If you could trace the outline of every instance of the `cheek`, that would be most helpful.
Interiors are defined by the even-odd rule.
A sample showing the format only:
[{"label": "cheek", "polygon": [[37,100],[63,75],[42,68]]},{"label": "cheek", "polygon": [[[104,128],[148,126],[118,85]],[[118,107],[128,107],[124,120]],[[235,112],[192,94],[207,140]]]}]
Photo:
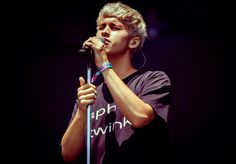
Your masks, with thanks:
[{"label": "cheek", "polygon": [[117,53],[121,53],[125,50],[127,49],[127,41],[125,40],[122,40],[118,41],[113,43],[115,44],[112,44],[111,49],[112,52]]},{"label": "cheek", "polygon": [[120,53],[124,52],[127,48],[128,44],[128,34],[124,32],[114,33],[116,32],[112,33],[111,34],[110,36],[111,44],[108,46],[107,51],[114,53]]},{"label": "cheek", "polygon": [[127,37],[125,36],[114,36],[113,42],[114,41],[112,46],[113,48],[117,48],[122,49],[127,47],[128,41]]}]

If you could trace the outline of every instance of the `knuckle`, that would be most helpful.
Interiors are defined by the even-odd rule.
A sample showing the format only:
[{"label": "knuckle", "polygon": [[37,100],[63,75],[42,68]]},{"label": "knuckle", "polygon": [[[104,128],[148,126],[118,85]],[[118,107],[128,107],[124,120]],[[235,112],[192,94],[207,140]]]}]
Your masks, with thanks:
[{"label": "knuckle", "polygon": [[81,96],[81,92],[77,92],[77,96],[80,97]]}]

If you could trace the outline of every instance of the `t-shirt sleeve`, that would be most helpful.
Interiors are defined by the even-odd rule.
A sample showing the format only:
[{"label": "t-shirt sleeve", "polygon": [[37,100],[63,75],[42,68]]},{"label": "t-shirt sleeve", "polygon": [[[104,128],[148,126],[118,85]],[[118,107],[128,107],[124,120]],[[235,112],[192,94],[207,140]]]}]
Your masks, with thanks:
[{"label": "t-shirt sleeve", "polygon": [[170,102],[170,89],[171,83],[169,78],[164,72],[160,71],[155,71],[146,76],[143,82],[141,91],[139,96],[143,101],[151,106],[157,114],[161,117],[167,122],[168,113]]}]

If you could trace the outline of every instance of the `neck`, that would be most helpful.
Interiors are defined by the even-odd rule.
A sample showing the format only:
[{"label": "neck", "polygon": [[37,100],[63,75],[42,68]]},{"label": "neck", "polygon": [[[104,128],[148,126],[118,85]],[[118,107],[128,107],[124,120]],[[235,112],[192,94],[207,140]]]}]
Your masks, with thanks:
[{"label": "neck", "polygon": [[113,69],[121,79],[123,79],[127,77],[131,74],[137,71],[138,70],[134,68],[131,62],[130,55],[123,55],[121,56],[120,56],[116,58],[111,58],[109,59],[112,64],[113,68]]}]

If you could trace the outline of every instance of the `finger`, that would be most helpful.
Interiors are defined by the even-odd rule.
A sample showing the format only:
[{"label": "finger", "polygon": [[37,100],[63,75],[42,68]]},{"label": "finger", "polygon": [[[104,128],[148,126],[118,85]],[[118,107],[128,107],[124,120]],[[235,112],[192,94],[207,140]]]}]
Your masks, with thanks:
[{"label": "finger", "polygon": [[81,102],[83,100],[96,100],[96,94],[92,93],[89,94],[80,96],[79,96],[78,100]]},{"label": "finger", "polygon": [[91,37],[83,43],[83,47],[87,46],[93,48],[94,50],[101,51],[104,47],[105,49],[105,45],[103,39],[103,38],[100,37],[100,38],[93,36],[95,37]]},{"label": "finger", "polygon": [[78,97],[78,104],[80,105],[82,105],[85,106],[83,105],[87,106],[89,104],[94,104],[96,99],[96,95],[93,93],[85,95],[83,95]]},{"label": "finger", "polygon": [[89,46],[90,48],[92,41],[92,37],[88,38],[83,44],[83,47]]},{"label": "finger", "polygon": [[79,88],[77,94],[78,97],[83,96],[89,94],[93,94],[97,95],[97,93],[96,89],[92,88],[89,88],[84,90],[81,88],[85,86],[83,86]]},{"label": "finger", "polygon": [[80,105],[82,105],[86,106],[90,104],[94,104],[96,102],[92,99],[88,99],[90,100],[81,100]]},{"label": "finger", "polygon": [[88,90],[88,91],[92,91],[96,90],[96,86],[95,86],[92,84],[84,84],[84,85],[79,87],[77,90],[77,92]]},{"label": "finger", "polygon": [[86,82],[85,81],[83,77],[79,77],[80,85],[81,86],[85,85]]}]

